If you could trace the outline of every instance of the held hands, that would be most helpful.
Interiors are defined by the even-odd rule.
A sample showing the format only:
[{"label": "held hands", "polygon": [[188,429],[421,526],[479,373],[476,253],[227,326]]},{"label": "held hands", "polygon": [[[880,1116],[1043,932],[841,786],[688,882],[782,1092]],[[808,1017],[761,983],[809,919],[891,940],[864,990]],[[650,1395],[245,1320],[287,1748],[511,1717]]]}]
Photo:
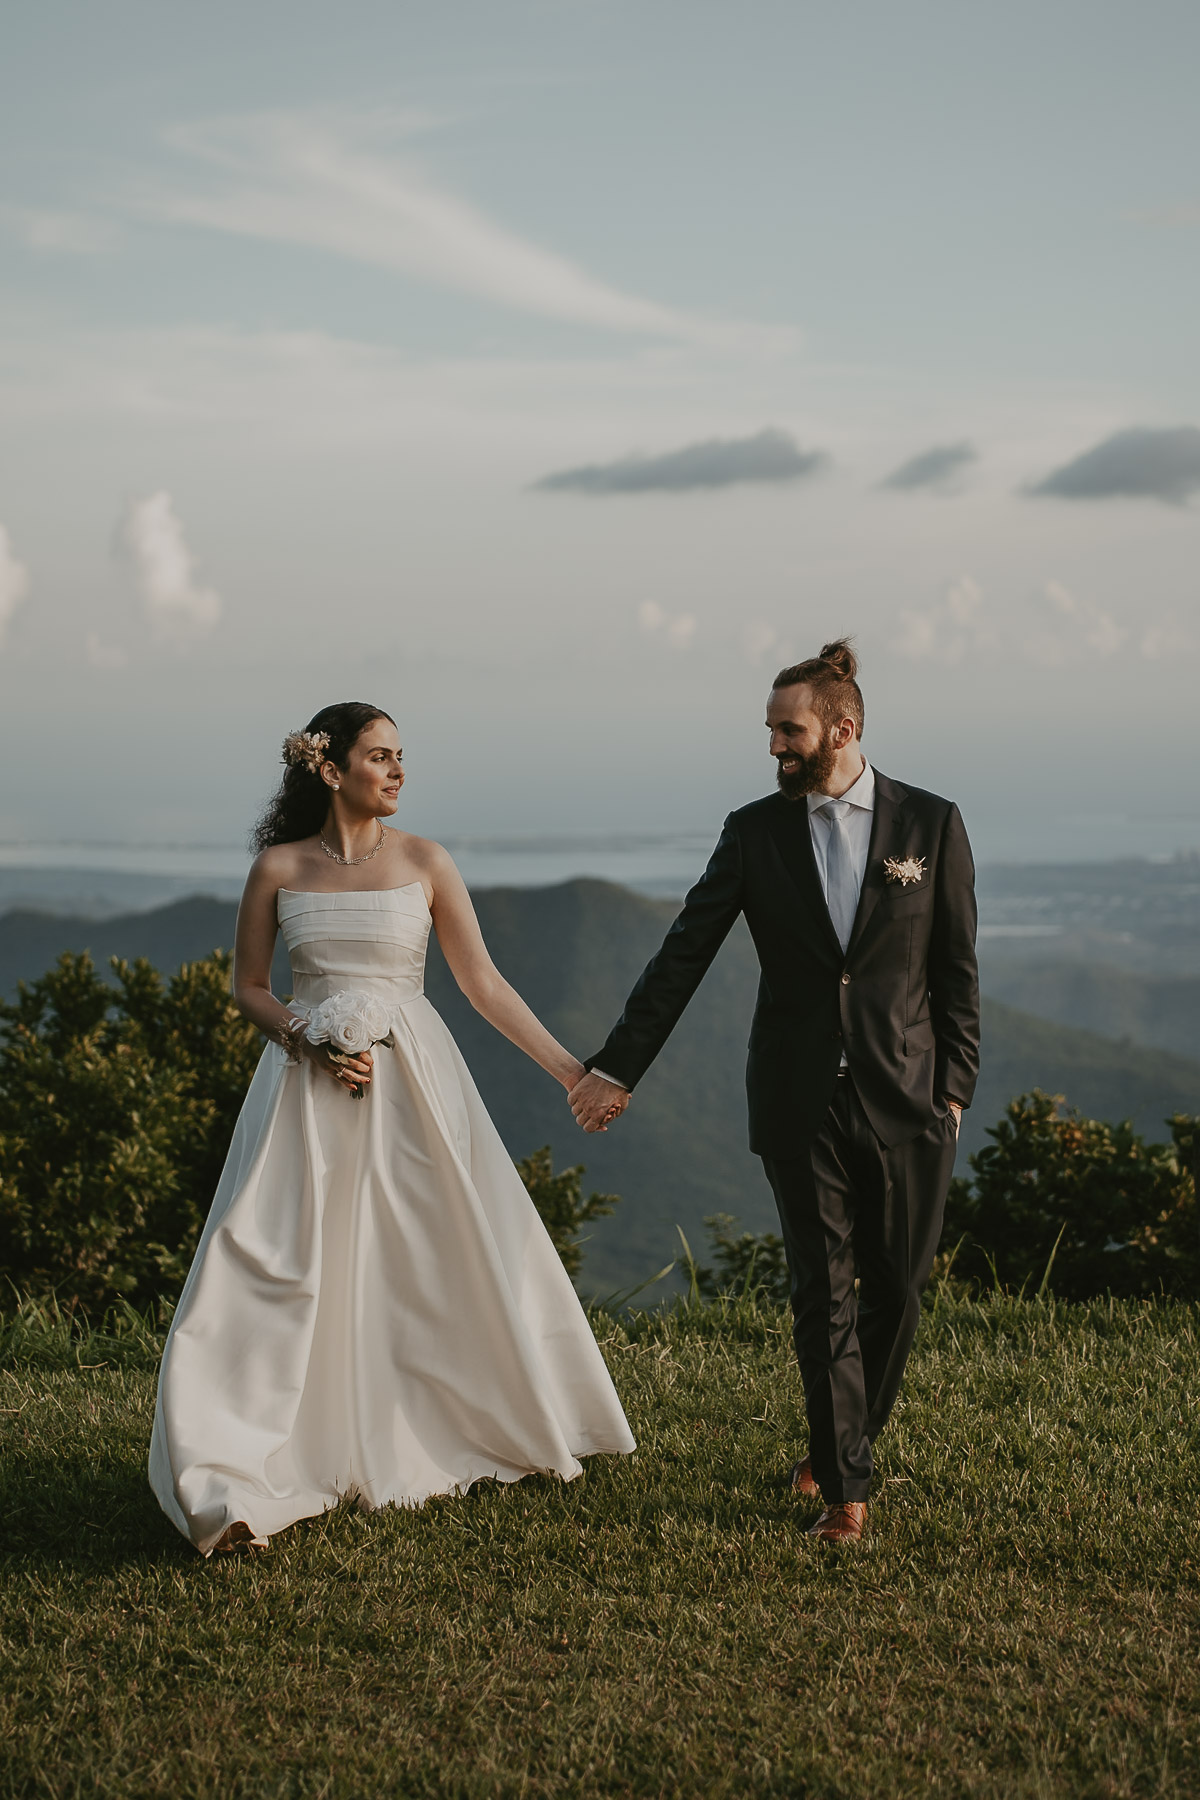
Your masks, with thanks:
[{"label": "held hands", "polygon": [[621,1115],[628,1107],[631,1097],[629,1091],[595,1073],[586,1073],[569,1092],[569,1102],[576,1121],[586,1133],[605,1132],[609,1123]]}]

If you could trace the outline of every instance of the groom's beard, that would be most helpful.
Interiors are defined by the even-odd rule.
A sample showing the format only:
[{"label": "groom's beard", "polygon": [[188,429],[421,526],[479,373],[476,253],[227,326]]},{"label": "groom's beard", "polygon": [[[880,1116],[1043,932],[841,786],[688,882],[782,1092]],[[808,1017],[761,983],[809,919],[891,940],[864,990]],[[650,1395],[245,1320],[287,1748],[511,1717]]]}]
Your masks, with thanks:
[{"label": "groom's beard", "polygon": [[797,752],[789,752],[789,760],[795,759],[799,767],[786,773],[777,757],[777,780],[780,791],[788,800],[798,800],[810,794],[827,791],[828,784],[835,771],[838,753],[827,733],[817,747],[806,756]]}]

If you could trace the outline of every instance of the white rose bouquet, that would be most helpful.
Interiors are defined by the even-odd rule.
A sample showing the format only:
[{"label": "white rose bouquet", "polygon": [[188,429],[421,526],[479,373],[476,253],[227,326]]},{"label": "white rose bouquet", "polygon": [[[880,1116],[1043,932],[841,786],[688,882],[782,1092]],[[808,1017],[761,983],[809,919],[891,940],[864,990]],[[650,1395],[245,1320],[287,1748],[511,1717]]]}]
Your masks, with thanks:
[{"label": "white rose bouquet", "polygon": [[[349,990],[339,990],[317,1005],[310,1014],[305,1035],[311,1043],[328,1043],[331,1060],[342,1063],[377,1046],[394,1048],[389,1008],[377,995]],[[361,1098],[365,1089],[356,1083],[350,1090],[352,1097]]]}]

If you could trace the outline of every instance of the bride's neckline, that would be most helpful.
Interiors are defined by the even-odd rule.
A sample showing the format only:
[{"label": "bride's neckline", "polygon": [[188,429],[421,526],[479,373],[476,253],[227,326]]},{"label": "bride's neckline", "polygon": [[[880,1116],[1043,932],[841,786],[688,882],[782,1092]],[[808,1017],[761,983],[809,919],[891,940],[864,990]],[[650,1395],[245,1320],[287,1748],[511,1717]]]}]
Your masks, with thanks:
[{"label": "bride's neckline", "polygon": [[335,897],[339,895],[360,896],[367,894],[390,894],[416,887],[421,889],[424,898],[424,887],[420,879],[405,884],[379,889],[325,890],[295,890],[281,886],[277,891],[283,894],[288,894],[300,897]]}]

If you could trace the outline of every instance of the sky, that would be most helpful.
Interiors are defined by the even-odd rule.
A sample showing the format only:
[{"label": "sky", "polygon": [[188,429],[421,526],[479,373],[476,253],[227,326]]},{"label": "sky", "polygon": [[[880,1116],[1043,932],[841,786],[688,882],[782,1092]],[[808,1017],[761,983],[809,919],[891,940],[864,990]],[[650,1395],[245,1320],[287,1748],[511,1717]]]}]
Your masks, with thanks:
[{"label": "sky", "polygon": [[400,822],[429,835],[717,831],[726,810],[771,788],[762,710],[776,668],[849,631],[860,647],[868,755],[891,775],[957,798],[982,860],[1166,855],[1200,843],[1196,688],[1200,670],[1200,376],[1196,348],[1200,175],[1193,88],[1200,18],[1193,4],[945,4],[564,0],[175,3],[43,0],[8,15],[0,74],[0,705],[9,777],[0,796],[0,843],[239,845],[278,774],[279,741],[330,699],[367,698],[398,718],[410,773]]}]

